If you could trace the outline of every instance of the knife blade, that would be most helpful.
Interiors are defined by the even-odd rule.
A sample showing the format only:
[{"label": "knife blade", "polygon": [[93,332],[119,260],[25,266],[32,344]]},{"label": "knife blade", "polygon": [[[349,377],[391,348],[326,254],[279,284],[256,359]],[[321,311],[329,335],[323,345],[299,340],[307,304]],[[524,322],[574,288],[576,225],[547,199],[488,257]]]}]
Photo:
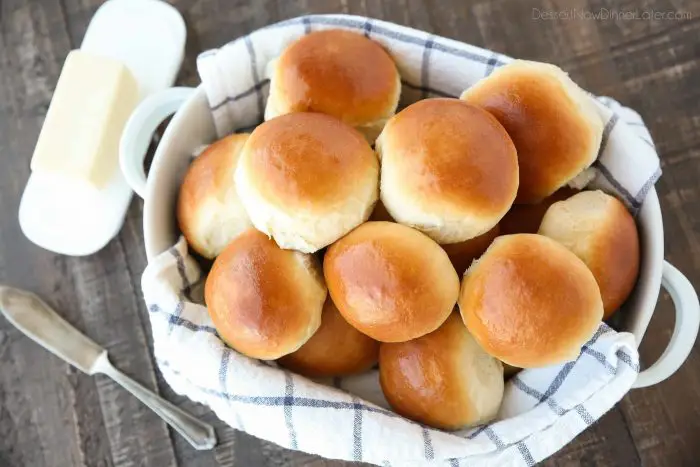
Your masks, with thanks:
[{"label": "knife blade", "polygon": [[47,304],[33,293],[7,286],[0,285],[0,311],[13,325],[38,344],[89,375],[101,373],[111,378],[144,403],[186,439],[196,449],[210,449],[215,446],[217,441],[215,432],[212,426],[200,420],[167,401],[119,371],[109,361],[107,351],[81,333],[66,321]]},{"label": "knife blade", "polygon": [[40,345],[82,371],[91,375],[96,372],[96,364],[101,356],[107,353],[104,349],[81,333],[61,317],[41,299],[33,293],[6,286],[0,286],[0,310],[11,323],[26,335]]}]

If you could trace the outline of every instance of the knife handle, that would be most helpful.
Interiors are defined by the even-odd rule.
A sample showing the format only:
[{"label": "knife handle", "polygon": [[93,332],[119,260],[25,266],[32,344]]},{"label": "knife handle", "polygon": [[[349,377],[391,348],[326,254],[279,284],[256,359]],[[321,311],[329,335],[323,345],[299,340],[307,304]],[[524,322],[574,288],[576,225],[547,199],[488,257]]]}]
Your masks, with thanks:
[{"label": "knife handle", "polygon": [[184,438],[197,450],[203,450],[212,449],[217,443],[215,432],[212,426],[203,422],[152,392],[115,368],[109,361],[105,353],[100,362],[95,367],[95,371],[107,375],[151,409]]}]

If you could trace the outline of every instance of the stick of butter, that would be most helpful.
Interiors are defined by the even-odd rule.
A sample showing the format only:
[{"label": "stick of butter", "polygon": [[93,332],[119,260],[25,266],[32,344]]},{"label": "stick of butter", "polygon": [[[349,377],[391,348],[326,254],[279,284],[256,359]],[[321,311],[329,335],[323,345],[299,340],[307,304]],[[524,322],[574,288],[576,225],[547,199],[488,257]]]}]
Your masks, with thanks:
[{"label": "stick of butter", "polygon": [[118,155],[119,141],[126,122],[139,101],[139,89],[137,81],[126,66],[116,60],[75,49],[69,53],[62,70],[34,151],[30,167],[33,172],[60,175],[70,179],[84,180],[98,189],[104,188],[118,169]]}]

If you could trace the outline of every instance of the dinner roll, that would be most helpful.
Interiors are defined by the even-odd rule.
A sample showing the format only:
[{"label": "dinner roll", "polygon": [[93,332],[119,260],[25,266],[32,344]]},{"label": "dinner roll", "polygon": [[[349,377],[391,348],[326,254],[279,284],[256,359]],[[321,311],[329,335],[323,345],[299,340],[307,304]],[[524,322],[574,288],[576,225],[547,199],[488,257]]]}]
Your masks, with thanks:
[{"label": "dinner roll", "polygon": [[187,171],[180,188],[177,207],[177,217],[180,229],[192,249],[204,257],[211,259],[217,256],[233,238],[253,226],[237,194],[234,184],[234,174],[242,147],[248,138],[249,134],[232,134],[210,145],[194,160]]},{"label": "dinner roll", "polygon": [[283,366],[295,372],[309,377],[342,376],[360,373],[368,370],[377,363],[379,347],[379,343],[353,328],[342,316],[329,297],[324,304],[320,327],[312,337],[296,351],[281,358],[278,362]]},{"label": "dinner roll", "polygon": [[398,222],[422,231],[439,243],[456,243],[479,236],[494,227],[512,205],[518,186],[518,166],[516,150],[510,138],[498,121],[485,111],[456,99],[438,98],[418,101],[400,112],[389,121],[377,141],[376,149],[381,161],[381,180],[380,197],[390,215]]},{"label": "dinner roll", "polygon": [[529,61],[517,60],[497,69],[488,77],[481,80],[462,94],[461,99],[485,109],[495,116],[505,128],[516,145],[520,170],[520,185],[516,203],[537,203],[573,179],[593,163],[597,156],[604,126],[593,99],[575,84],[564,71],[553,65]]},{"label": "dinner roll", "polygon": [[284,50],[282,54],[272,65],[270,92],[265,111],[265,120],[288,113],[309,111],[328,114],[336,117],[359,130],[370,142],[374,141],[388,118],[393,115],[398,105],[401,88],[400,78],[394,62],[386,51],[377,43],[360,34],[344,30],[325,30],[311,33],[298,39]]},{"label": "dinner roll", "polygon": [[548,366],[575,359],[579,355],[581,346],[592,336],[600,323],[603,313],[601,296],[593,275],[581,260],[560,244],[544,236],[532,234],[518,234],[498,237],[484,254],[467,272],[462,283],[459,300],[459,306],[464,322],[474,337],[489,354],[510,365],[525,368]]},{"label": "dinner roll", "polygon": [[495,418],[502,402],[504,391],[503,366],[498,360],[486,354],[467,330],[457,314],[453,313],[436,331],[416,339],[400,343],[383,343],[380,347],[380,382],[382,390],[391,407],[400,415],[436,428],[452,430],[487,422]]},{"label": "dinner roll", "polygon": [[264,234],[254,229],[249,229],[231,242],[216,259],[205,283],[205,300],[210,317],[222,340],[239,352],[250,357],[267,360],[276,359],[297,350],[314,334],[321,324],[321,313],[327,293],[318,262],[314,256],[281,249]]},{"label": "dinner roll", "polygon": [[537,233],[541,222],[548,208],[556,202],[561,201],[577,193],[578,190],[568,187],[563,187],[537,204],[517,204],[512,207],[499,223],[501,234],[532,233]]},{"label": "dinner roll", "polygon": [[369,145],[357,131],[333,117],[318,113],[294,113],[275,118],[263,123],[255,129],[244,146],[235,175],[236,186],[243,205],[257,229],[273,237],[280,247],[312,253],[332,243],[369,218],[378,197],[379,163]]},{"label": "dinner roll", "polygon": [[491,243],[501,232],[498,224],[487,232],[475,238],[461,242],[441,245],[447,254],[460,277],[462,276],[472,263],[472,261],[476,259],[483,254]]},{"label": "dinner roll", "polygon": [[597,281],[602,296],[604,311],[604,319],[609,318],[625,301],[633,289],[639,272],[640,256],[638,233],[634,219],[622,203],[615,198],[600,191],[584,191],[564,201],[555,203],[548,209],[540,226],[539,233],[553,239],[562,244],[584,261]]},{"label": "dinner roll", "polygon": [[324,258],[324,273],[331,297],[345,319],[358,330],[374,339],[384,342],[400,342],[415,338],[435,330],[448,317],[456,302],[459,290],[459,279],[446,253],[430,238],[411,228],[391,222],[366,222],[329,247]]}]

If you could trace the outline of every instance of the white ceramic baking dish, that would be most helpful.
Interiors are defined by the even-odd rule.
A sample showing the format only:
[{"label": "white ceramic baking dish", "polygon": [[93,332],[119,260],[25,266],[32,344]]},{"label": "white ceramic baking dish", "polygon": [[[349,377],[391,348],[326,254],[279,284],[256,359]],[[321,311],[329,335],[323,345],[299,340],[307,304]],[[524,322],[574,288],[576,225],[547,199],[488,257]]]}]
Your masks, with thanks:
[{"label": "white ceramic baking dish", "polygon": [[[145,200],[143,226],[146,254],[149,261],[175,244],[180,234],[175,217],[175,205],[180,184],[194,152],[203,145],[213,142],[216,138],[213,120],[204,90],[200,88],[173,88],[144,101],[133,114],[123,134],[120,152],[122,170],[129,184]],[[617,329],[632,333],[640,344],[654,312],[661,286],[668,291],[674,303],[676,316],[674,332],[666,349],[656,362],[640,373],[634,387],[638,388],[654,385],[669,377],[682,365],[694,345],[700,322],[700,308],[697,295],[688,279],[664,259],[663,224],[657,192],[651,188],[637,217],[642,252],[640,276],[634,292],[618,314]],[[173,112],[175,113],[156,150],[148,177],[144,174],[143,159],[155,128]]]}]

